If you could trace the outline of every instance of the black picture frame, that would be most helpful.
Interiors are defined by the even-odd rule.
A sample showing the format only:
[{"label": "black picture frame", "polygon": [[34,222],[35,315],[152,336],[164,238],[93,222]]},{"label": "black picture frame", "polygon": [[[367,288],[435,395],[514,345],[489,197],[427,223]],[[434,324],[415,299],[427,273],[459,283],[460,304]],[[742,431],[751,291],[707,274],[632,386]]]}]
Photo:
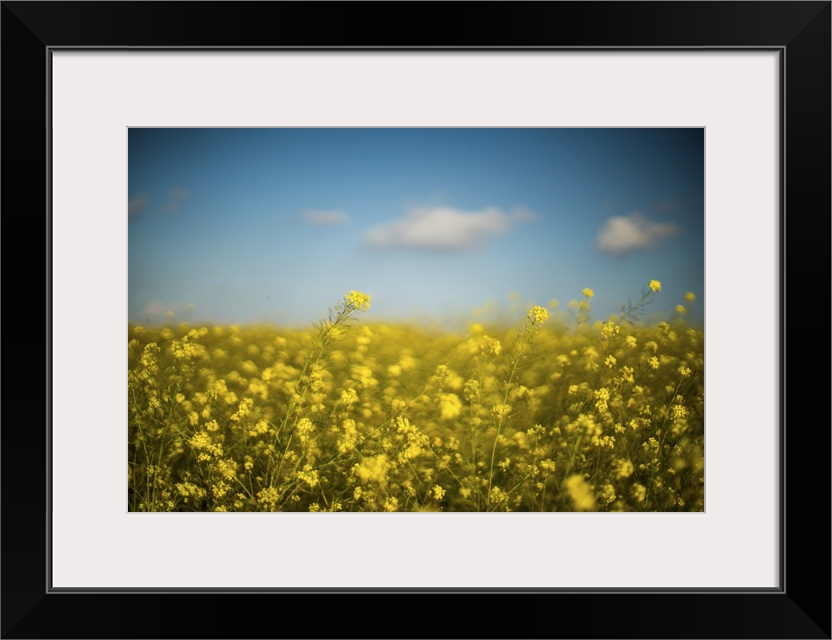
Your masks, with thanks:
[{"label": "black picture frame", "polygon": [[[829,420],[830,214],[830,2],[747,2],[325,3],[254,2],[2,2],[0,42],[2,46],[2,206],[4,227],[2,293],[6,314],[2,329],[2,455],[1,627],[2,638],[462,637],[683,638],[830,638],[830,424]],[[770,49],[779,52],[782,84],[781,109],[780,327],[781,521],[780,587],[776,589],[665,590],[357,590],[159,592],[97,591],[55,592],[49,584],[49,442],[51,379],[50,201],[49,94],[51,51],[68,47],[86,49],[128,48],[265,48],[522,50],[530,47],[623,50],[681,48],[704,50]],[[748,468],[749,490],[753,490],[754,460],[737,460]]]}]

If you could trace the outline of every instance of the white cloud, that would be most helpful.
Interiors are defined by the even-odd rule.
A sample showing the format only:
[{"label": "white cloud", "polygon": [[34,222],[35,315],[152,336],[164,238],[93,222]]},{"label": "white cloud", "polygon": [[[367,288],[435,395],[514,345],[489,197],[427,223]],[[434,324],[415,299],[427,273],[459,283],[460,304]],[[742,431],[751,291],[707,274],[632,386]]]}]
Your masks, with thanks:
[{"label": "white cloud", "polygon": [[302,215],[303,219],[307,222],[311,224],[323,226],[333,226],[348,223],[349,217],[347,213],[343,211],[337,210],[326,211],[322,210],[307,210]]},{"label": "white cloud", "polygon": [[402,218],[370,228],[365,235],[365,241],[372,246],[382,248],[402,247],[442,251],[466,249],[482,246],[490,238],[507,232],[514,223],[531,219],[532,213],[520,208],[508,214],[493,206],[477,211],[470,212],[448,207],[422,207],[412,209]]},{"label": "white cloud", "polygon": [[623,255],[634,251],[648,248],[653,246],[662,239],[677,234],[682,230],[680,226],[670,223],[661,223],[652,221],[639,212],[634,212],[627,216],[618,216],[609,218],[600,230],[595,244],[599,250],[616,255]]}]

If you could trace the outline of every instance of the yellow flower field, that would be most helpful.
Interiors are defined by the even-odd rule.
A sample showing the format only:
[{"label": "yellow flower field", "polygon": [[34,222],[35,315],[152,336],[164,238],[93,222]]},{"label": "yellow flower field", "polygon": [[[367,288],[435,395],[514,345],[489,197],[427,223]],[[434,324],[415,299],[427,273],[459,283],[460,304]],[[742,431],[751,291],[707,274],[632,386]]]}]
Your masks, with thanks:
[{"label": "yellow flower field", "polygon": [[695,296],[688,292],[673,321],[646,324],[638,318],[662,285],[653,279],[644,289],[640,300],[605,322],[591,320],[592,289],[584,289],[573,317],[552,317],[545,307],[533,305],[515,327],[472,323],[463,332],[439,331],[404,323],[394,325],[363,322],[362,315],[371,305],[370,295],[349,291],[321,323],[302,331],[273,326],[203,326],[183,324],[157,327],[129,326],[128,475],[130,511],[704,511],[704,333],[685,319]]}]

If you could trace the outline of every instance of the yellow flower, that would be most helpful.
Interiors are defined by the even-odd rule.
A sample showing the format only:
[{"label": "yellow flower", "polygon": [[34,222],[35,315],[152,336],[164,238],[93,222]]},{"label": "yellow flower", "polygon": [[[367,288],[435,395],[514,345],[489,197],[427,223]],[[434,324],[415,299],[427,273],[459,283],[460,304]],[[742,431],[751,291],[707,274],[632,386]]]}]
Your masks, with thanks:
[{"label": "yellow flower", "polygon": [[634,472],[634,465],[629,459],[617,459],[614,464],[614,474],[617,479],[624,479],[630,477]]},{"label": "yellow flower", "polygon": [[279,495],[276,489],[272,487],[267,487],[258,492],[257,499],[258,504],[262,509],[271,510],[275,508]]},{"label": "yellow flower", "polygon": [[578,474],[573,474],[568,477],[565,484],[565,488],[572,499],[575,509],[579,511],[588,511],[593,509],[595,505],[595,498],[591,488],[582,476]]},{"label": "yellow flower", "polygon": [[360,311],[367,310],[370,306],[370,296],[352,289],[348,294],[345,295],[345,301],[347,305],[355,308],[355,310]]},{"label": "yellow flower", "polygon": [[605,401],[610,399],[610,393],[608,389],[602,387],[602,388],[594,391],[594,397],[597,399],[603,400]]},{"label": "yellow flower", "polygon": [[499,340],[490,337],[486,335],[483,336],[484,342],[481,349],[484,353],[488,355],[498,355],[501,351],[501,344]]},{"label": "yellow flower", "polygon": [[612,484],[605,484],[602,488],[599,495],[601,499],[605,504],[609,504],[613,502],[616,498],[615,490]]},{"label": "yellow flower", "polygon": [[462,408],[462,402],[456,394],[452,393],[448,394],[439,394],[439,401],[441,416],[444,419],[454,419],[460,415]]},{"label": "yellow flower", "polygon": [[661,291],[661,285],[660,281],[656,280],[651,280],[648,286],[652,292],[657,292]]},{"label": "yellow flower", "polygon": [[676,306],[676,312],[680,314],[686,314],[687,310],[682,304]]},{"label": "yellow flower", "polygon": [[306,464],[302,471],[297,471],[296,474],[297,478],[301,480],[307,484],[311,487],[316,486],[319,482],[319,478],[317,470],[314,470],[310,464]]},{"label": "yellow flower", "polygon": [[616,335],[620,334],[620,327],[613,322],[607,322],[603,323],[602,330],[602,336],[609,338]]},{"label": "yellow flower", "polygon": [[688,413],[687,408],[681,405],[673,405],[671,408],[671,414],[674,420],[681,420],[687,417]]},{"label": "yellow flower", "polygon": [[631,486],[631,494],[636,501],[640,503],[644,501],[647,493],[646,488],[642,485],[637,483]]},{"label": "yellow flower", "polygon": [[530,309],[528,314],[528,318],[532,321],[533,324],[541,324],[548,318],[548,314],[547,310],[543,307],[539,306],[535,306]]},{"label": "yellow flower", "polygon": [[592,298],[594,295],[594,291],[590,288],[586,288],[582,290],[583,295],[587,298]]},{"label": "yellow flower", "polygon": [[691,302],[695,301],[695,295],[691,292],[687,292],[685,295],[685,300],[689,302]]},{"label": "yellow flower", "polygon": [[379,454],[377,456],[366,458],[359,464],[354,465],[352,471],[362,482],[367,483],[373,481],[381,483],[385,481],[390,464],[389,460],[385,454]]}]

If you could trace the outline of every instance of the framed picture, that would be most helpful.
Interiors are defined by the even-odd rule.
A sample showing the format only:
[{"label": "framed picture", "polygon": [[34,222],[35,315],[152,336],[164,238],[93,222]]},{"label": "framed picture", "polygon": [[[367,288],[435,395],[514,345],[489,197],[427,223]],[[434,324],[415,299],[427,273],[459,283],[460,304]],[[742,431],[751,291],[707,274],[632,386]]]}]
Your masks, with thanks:
[{"label": "framed picture", "polygon": [[[161,637],[346,636],[455,635],[522,637],[830,637],[828,421],[817,400],[828,398],[829,376],[816,374],[817,353],[829,353],[828,331],[811,328],[826,317],[829,270],[830,162],[830,2],[397,4],[4,2],[2,6],[4,198],[7,238],[3,488],[3,637]],[[394,179],[392,147],[376,147],[372,136],[391,135],[400,151],[415,131],[437,151],[420,162],[440,166],[446,135],[463,136],[465,148],[516,157],[533,202],[533,179],[553,181],[536,147],[479,141],[488,132],[527,133],[539,144],[544,132],[699,132],[700,154],[684,155],[675,137],[665,157],[644,137],[623,145],[614,160],[632,176],[644,175],[644,163],[661,164],[669,184],[674,161],[697,167],[704,221],[699,264],[679,253],[666,270],[681,279],[696,269],[702,285],[686,302],[701,302],[704,343],[704,466],[701,505],[681,498],[700,495],[682,483],[659,503],[594,478],[589,471],[565,475],[561,502],[493,490],[520,459],[496,455],[503,420],[497,417],[486,487],[449,497],[441,482],[430,483],[407,513],[394,513],[405,499],[365,500],[368,513],[308,513],[334,506],[297,491],[297,508],[260,512],[216,513],[235,501],[197,499],[182,474],[176,495],[136,491],[126,476],[142,439],[132,432],[124,328],[192,310],[136,297],[139,281],[171,282],[172,265],[159,257],[166,242],[181,256],[178,269],[206,279],[207,265],[222,263],[209,235],[211,202],[178,219],[175,233],[136,228],[143,215],[172,220],[198,200],[182,166],[206,164],[224,152],[227,171],[202,175],[206,185],[248,176],[259,151],[220,138],[245,133],[263,143],[266,131],[295,136],[282,163],[300,163],[318,135],[349,132],[349,148],[372,147],[380,178],[359,181],[370,212]],[[527,233],[541,212],[519,200],[516,208],[424,191],[387,219],[365,220],[365,250],[402,247],[441,252],[485,244],[505,232]],[[689,224],[670,201],[653,200],[654,212],[634,214],[621,200],[599,219],[595,251],[620,256],[636,247],[654,248]],[[357,287],[339,301],[317,299],[342,283],[332,263],[315,272],[308,244],[269,281],[303,283],[266,307],[291,313],[290,296],[358,315],[370,301]],[[320,202],[284,203],[284,218],[343,234],[341,224],[362,218],[319,189]],[[574,139],[560,169],[604,191],[601,163],[588,140]],[[392,602],[420,613],[397,628],[368,631],[363,616]],[[327,611],[308,628],[279,613],[306,602]],[[327,137],[307,174],[336,182],[322,157],[342,152]],[[465,394],[437,389],[439,425]],[[272,228],[276,249],[290,255],[302,236]],[[239,200],[227,201],[229,242],[235,224],[250,225]],[[556,311],[536,300],[525,320],[531,331]],[[211,152],[182,154],[201,145],[172,134],[210,132]],[[649,275],[640,284],[645,298],[671,288]],[[451,626],[423,614],[461,606]],[[250,494],[251,506],[275,506],[264,486]],[[378,21],[413,24],[407,34],[372,28]],[[171,183],[141,187],[139,177],[155,170]],[[222,296],[215,279],[197,309]],[[511,179],[504,157],[489,182]],[[215,445],[191,442],[195,463]],[[377,454],[362,471],[370,478],[387,454]],[[671,361],[683,378],[695,355]],[[262,265],[241,249],[238,260],[256,270]],[[23,340],[13,319],[25,310],[27,323]],[[395,287],[376,281],[387,300],[396,301]],[[615,351],[597,367],[618,371]],[[531,236],[525,245],[543,253],[547,243]],[[230,401],[229,426],[244,409]],[[439,257],[411,267],[427,274]],[[240,191],[208,190],[214,201]],[[223,297],[215,321],[235,303]],[[590,281],[581,293],[585,304],[595,295]],[[675,402],[678,422],[689,405]],[[160,132],[151,146],[141,132]],[[590,214],[574,207],[564,217]]]}]

